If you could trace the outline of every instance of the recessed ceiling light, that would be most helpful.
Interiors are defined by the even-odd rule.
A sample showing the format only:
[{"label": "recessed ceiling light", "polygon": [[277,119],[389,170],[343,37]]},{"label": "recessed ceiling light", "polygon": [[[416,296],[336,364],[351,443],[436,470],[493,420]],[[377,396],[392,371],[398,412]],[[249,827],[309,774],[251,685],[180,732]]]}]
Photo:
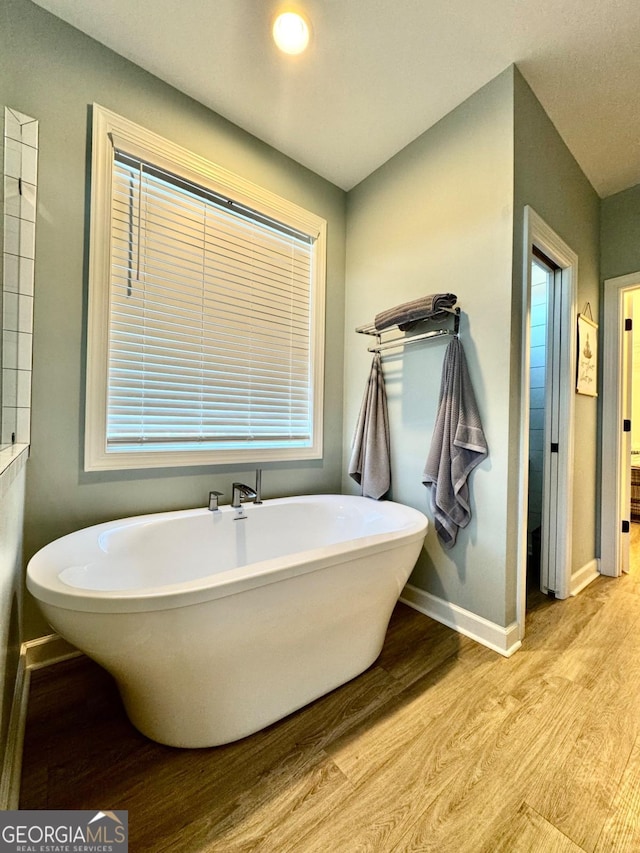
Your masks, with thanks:
[{"label": "recessed ceiling light", "polygon": [[275,20],[272,32],[274,40],[279,49],[288,54],[293,55],[297,55],[303,52],[308,45],[310,34],[309,26],[306,20],[299,14],[295,12],[283,12]]}]

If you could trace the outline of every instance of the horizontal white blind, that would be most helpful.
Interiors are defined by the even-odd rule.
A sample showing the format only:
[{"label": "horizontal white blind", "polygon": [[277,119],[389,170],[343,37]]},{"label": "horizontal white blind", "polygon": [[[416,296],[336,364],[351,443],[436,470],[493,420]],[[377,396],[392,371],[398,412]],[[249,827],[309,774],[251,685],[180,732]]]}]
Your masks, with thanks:
[{"label": "horizontal white blind", "polygon": [[311,327],[313,240],[303,234],[118,152],[113,162],[112,221],[112,261],[110,305],[107,419],[107,447],[121,451],[147,449],[259,448],[308,447],[312,442]]}]

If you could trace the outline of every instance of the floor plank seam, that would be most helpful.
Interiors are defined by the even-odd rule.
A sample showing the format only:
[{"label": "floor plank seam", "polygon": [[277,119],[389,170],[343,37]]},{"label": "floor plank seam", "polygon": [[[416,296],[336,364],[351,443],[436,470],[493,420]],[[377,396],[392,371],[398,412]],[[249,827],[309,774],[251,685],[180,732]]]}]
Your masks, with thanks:
[{"label": "floor plank seam", "polygon": [[[586,853],[592,853],[577,842],[551,821],[546,818],[536,809],[528,803],[525,798],[525,804],[529,809],[540,817],[540,819],[547,823],[571,843]],[[597,847],[596,843],[593,849]]]}]

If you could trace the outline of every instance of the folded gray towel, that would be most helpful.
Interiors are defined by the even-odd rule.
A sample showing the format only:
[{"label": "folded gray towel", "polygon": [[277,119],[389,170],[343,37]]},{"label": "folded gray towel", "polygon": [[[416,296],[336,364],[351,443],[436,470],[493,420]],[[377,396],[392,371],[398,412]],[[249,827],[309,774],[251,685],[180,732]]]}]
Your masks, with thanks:
[{"label": "folded gray towel", "polygon": [[438,293],[425,296],[399,305],[381,312],[376,315],[374,323],[376,330],[382,331],[395,325],[399,326],[400,330],[404,331],[412,327],[416,322],[426,319],[440,320],[449,316],[447,311],[442,311],[443,308],[452,308],[457,300],[457,295],[449,293]]},{"label": "folded gray towel", "polygon": [[389,491],[391,482],[390,467],[390,440],[386,394],[380,353],[375,353],[367,386],[363,399],[355,432],[352,453],[349,465],[349,474],[362,488],[362,495],[376,499],[380,499]]},{"label": "folded gray towel", "polygon": [[471,517],[469,499],[468,478],[471,471],[489,454],[461,342],[457,339],[452,339],[445,353],[437,417],[430,448],[423,475],[423,484],[430,488],[430,500],[436,531],[441,544],[447,549],[452,548],[456,540],[458,529],[467,525]]}]

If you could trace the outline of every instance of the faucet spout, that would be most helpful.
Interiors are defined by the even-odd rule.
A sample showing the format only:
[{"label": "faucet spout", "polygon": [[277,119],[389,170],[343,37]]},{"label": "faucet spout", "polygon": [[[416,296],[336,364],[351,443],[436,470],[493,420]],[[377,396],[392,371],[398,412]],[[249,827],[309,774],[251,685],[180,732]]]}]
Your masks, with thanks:
[{"label": "faucet spout", "polygon": [[235,482],[232,486],[232,500],[231,504],[232,508],[239,509],[242,503],[256,500],[257,496],[256,490],[246,484]]}]

